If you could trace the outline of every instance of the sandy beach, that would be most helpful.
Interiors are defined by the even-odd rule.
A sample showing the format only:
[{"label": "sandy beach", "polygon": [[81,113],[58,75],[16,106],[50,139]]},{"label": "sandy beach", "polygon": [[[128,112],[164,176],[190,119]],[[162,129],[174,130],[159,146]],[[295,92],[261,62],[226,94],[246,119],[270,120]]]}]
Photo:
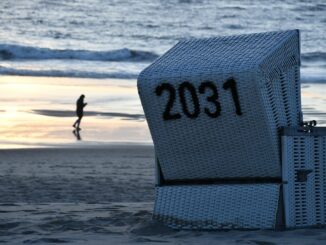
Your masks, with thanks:
[{"label": "sandy beach", "polygon": [[103,148],[39,149],[0,150],[0,242],[6,244],[143,244],[244,244],[264,245],[283,244],[326,244],[326,229],[303,229],[284,231],[176,231],[155,222],[151,219],[153,207],[154,193],[154,162],[153,147],[147,146],[116,145]]},{"label": "sandy beach", "polygon": [[[49,243],[82,244],[157,244],[161,243],[180,244],[254,244],[262,245],[283,244],[326,244],[326,229],[304,229],[285,231],[175,231],[153,221],[152,216],[155,195],[154,188],[154,150],[138,97],[135,80],[31,77],[15,76],[1,76],[0,85],[3,96],[0,111],[1,118],[0,125],[0,219],[1,235],[0,242],[11,244],[45,244]],[[324,106],[326,85],[318,83],[302,83],[302,101],[305,120],[316,119],[321,127],[326,124],[326,116]],[[76,91],[87,91],[87,100],[90,104],[82,123],[82,140],[78,140],[72,132],[71,125],[75,119],[74,111]]]}]

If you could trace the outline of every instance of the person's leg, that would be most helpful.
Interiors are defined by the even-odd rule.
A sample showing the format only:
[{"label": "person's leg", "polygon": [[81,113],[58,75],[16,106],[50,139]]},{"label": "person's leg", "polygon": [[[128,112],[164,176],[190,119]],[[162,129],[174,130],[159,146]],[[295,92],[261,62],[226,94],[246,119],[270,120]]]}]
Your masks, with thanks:
[{"label": "person's leg", "polygon": [[73,127],[76,127],[77,122],[78,124],[79,119],[80,118],[78,118],[73,125]]},{"label": "person's leg", "polygon": [[77,126],[77,128],[80,128],[80,125],[82,117],[79,117],[77,121],[78,121]]}]

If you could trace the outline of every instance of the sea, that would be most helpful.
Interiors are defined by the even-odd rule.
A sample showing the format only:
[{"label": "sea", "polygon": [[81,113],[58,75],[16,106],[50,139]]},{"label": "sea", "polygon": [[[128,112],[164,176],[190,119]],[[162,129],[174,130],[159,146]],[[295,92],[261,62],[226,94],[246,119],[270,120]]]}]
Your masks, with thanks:
[{"label": "sea", "polygon": [[69,1],[61,0],[19,0],[14,3],[10,0],[1,0],[0,5],[0,74],[7,75],[47,76],[54,77],[121,78],[136,79],[140,71],[182,39],[208,37],[293,29],[301,29],[302,75],[303,82],[326,82],[326,2],[322,0],[262,0],[258,1],[250,0],[223,0],[219,1],[209,0],[145,0],[141,1],[133,0],[73,0]]},{"label": "sea", "polygon": [[[326,229],[302,229],[283,232],[265,231],[230,231],[226,232],[176,231],[151,221],[154,198],[154,151],[151,138],[137,92],[136,82],[139,72],[182,39],[233,35],[280,30],[297,29],[301,30],[301,59],[302,102],[305,121],[315,119],[321,127],[326,125],[326,0],[320,0],[196,0],[15,0],[0,0],[0,235],[0,244],[162,244],[250,244],[255,245],[294,244],[326,244]],[[74,112],[76,100],[83,92],[87,105],[80,132],[73,131],[72,124],[76,120]]]}]

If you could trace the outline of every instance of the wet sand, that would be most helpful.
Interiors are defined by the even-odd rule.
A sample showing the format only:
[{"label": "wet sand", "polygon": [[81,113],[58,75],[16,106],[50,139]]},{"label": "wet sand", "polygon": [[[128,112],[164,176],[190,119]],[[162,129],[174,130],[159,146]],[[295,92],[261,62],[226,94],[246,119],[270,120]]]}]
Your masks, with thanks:
[{"label": "wet sand", "polygon": [[[109,79],[58,78],[51,77],[0,76],[0,89],[1,93],[0,104],[0,149],[36,147],[87,146],[110,143],[151,143],[151,139],[137,92],[135,80]],[[80,134],[82,141],[78,141],[72,132],[72,125],[76,119],[75,113],[76,101],[81,93],[86,95],[85,100],[88,104],[85,110],[85,115],[81,124],[82,130]]]}]

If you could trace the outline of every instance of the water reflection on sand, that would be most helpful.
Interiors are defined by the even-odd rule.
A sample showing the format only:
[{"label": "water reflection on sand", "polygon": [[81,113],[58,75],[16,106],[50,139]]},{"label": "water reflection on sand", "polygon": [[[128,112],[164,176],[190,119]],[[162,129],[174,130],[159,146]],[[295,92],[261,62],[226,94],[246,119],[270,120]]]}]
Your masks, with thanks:
[{"label": "water reflection on sand", "polygon": [[80,135],[83,140],[77,144],[90,144],[120,142],[131,142],[150,143],[151,139],[137,93],[136,80],[121,80],[61,78],[33,77],[0,76],[0,148],[9,148],[41,146],[49,146],[67,144],[75,145],[78,139],[74,137],[72,125],[75,119],[75,102],[81,93],[86,94],[86,100],[89,104],[86,108],[86,114],[82,121]]}]

